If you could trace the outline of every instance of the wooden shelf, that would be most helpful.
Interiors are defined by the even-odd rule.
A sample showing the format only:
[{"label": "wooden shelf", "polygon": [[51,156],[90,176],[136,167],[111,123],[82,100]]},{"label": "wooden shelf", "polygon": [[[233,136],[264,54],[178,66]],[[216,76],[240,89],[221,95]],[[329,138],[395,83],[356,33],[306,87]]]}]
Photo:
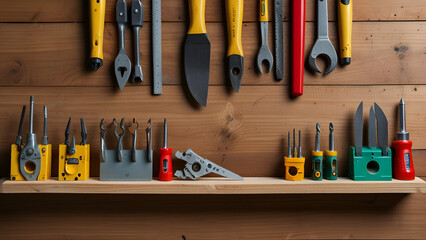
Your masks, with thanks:
[{"label": "wooden shelf", "polygon": [[0,193],[57,193],[80,194],[322,194],[369,193],[426,193],[426,182],[418,177],[412,181],[406,181],[394,180],[387,182],[366,182],[354,181],[347,178],[340,178],[335,181],[326,180],[320,181],[315,181],[308,179],[298,182],[286,181],[280,178],[264,177],[248,177],[241,181],[214,177],[216,178],[203,178],[197,181],[185,180],[176,180],[169,182],[163,182],[156,180],[148,182],[101,181],[97,178],[91,178],[84,182],[72,181],[58,181],[54,179],[43,181],[16,181],[4,180],[0,181]]}]

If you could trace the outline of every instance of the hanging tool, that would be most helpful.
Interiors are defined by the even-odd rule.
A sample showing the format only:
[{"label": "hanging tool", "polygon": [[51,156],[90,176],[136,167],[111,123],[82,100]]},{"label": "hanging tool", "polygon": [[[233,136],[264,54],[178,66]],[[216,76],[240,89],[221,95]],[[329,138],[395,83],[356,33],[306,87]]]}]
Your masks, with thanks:
[{"label": "hanging tool", "polygon": [[130,60],[126,54],[125,45],[125,25],[127,22],[127,6],[125,0],[116,0],[116,20],[118,25],[119,39],[119,52],[114,62],[115,74],[119,88],[122,90],[125,86],[129,78],[131,70],[131,64]]},{"label": "hanging tool", "polygon": [[263,74],[262,64],[263,62],[267,63],[268,67],[269,67],[268,72],[270,72],[272,68],[273,64],[273,57],[268,45],[268,19],[268,5],[267,0],[259,0],[260,6],[260,14],[259,16],[261,32],[261,37],[262,43],[257,56],[257,67],[261,74]]},{"label": "hanging tool", "polygon": [[226,0],[226,13],[227,23],[228,41],[227,62],[228,70],[228,74],[232,87],[236,93],[239,91],[242,79],[244,67],[244,61],[243,50],[241,40],[244,1],[242,0]]},{"label": "hanging tool", "polygon": [[134,117],[133,120],[130,124],[128,128],[129,130],[132,134],[132,145],[131,154],[131,158],[133,162],[136,162],[136,148],[137,132],[139,125],[139,123]]},{"label": "hanging tool", "polygon": [[66,129],[65,134],[65,139],[64,143],[59,145],[59,165],[58,180],[63,181],[84,181],[89,178],[90,166],[90,145],[86,144],[87,134],[87,130],[83,118],[80,119],[81,131],[81,135],[82,139],[80,145],[76,145],[75,136],[73,136],[71,143],[69,140],[71,120],[70,116]]},{"label": "hanging tool", "polygon": [[320,125],[318,122],[316,125],[315,150],[312,153],[312,179],[321,181],[323,178],[323,153],[320,149]]},{"label": "hanging tool", "polygon": [[171,157],[172,153],[173,152],[171,148],[167,148],[167,119],[164,119],[164,130],[163,147],[159,149],[160,157],[159,181],[171,181],[173,178],[172,165],[172,161]]},{"label": "hanging tool", "polygon": [[292,53],[292,96],[295,97],[303,95],[304,66],[304,59],[305,37],[305,7],[306,3],[305,0],[292,0],[292,13],[293,17],[292,26],[292,46],[293,44]]},{"label": "hanging tool", "polygon": [[118,126],[116,121],[114,117],[113,122],[114,126],[115,124],[114,132],[117,142],[117,160],[120,162],[124,161],[123,160],[123,145],[122,140],[125,134],[124,119],[125,118],[122,118],[120,124],[120,128],[122,129],[122,133],[120,134],[117,133],[117,128]]},{"label": "hanging tool", "polygon": [[152,0],[152,36],[153,50],[152,48],[153,54],[153,95],[161,95],[162,93],[162,50],[161,43],[162,45],[161,32],[161,0]]},{"label": "hanging tool", "polygon": [[409,134],[406,130],[406,124],[405,103],[403,99],[401,99],[399,105],[399,131],[397,134],[397,139],[393,143],[394,150],[395,152],[393,164],[393,174],[396,179],[403,180],[415,180],[415,172],[413,163],[412,152],[412,142],[409,138]]},{"label": "hanging tool", "polygon": [[283,5],[282,0],[274,0],[275,5],[274,3],[275,27],[275,76],[277,80],[282,80],[283,78]]},{"label": "hanging tool", "polygon": [[337,151],[335,151],[334,144],[334,127],[333,123],[330,122],[329,127],[329,132],[330,130],[329,137],[329,150],[325,150],[325,163],[324,178],[330,180],[337,180]]},{"label": "hanging tool", "polygon": [[352,27],[352,21],[353,11],[352,0],[338,0],[338,17],[339,31],[340,45],[341,63],[344,65],[349,65],[351,62],[351,49]]},{"label": "hanging tool", "polygon": [[143,82],[143,76],[142,69],[140,63],[140,41],[139,37],[140,29],[143,25],[144,8],[140,0],[132,0],[130,9],[131,13],[130,23],[133,28],[134,42],[134,54],[135,60],[132,81],[133,83],[137,81]]},{"label": "hanging tool", "polygon": [[[291,140],[290,136],[290,132],[288,132],[288,155],[284,157],[285,173],[285,178],[286,180],[295,181],[300,181],[304,179],[304,169],[305,159],[302,155],[301,146],[301,132],[299,129],[299,145],[300,146],[296,147],[296,144],[295,129],[293,129],[293,151],[291,151],[291,147],[290,144]],[[297,152],[296,151],[297,148]]]},{"label": "hanging tool", "polygon": [[[388,123],[385,115],[381,108],[374,102],[374,109],[370,108],[369,125],[369,135],[368,137],[369,141],[368,146],[362,146],[363,134],[363,103],[361,102],[358,107],[355,115],[354,126],[354,131],[355,147],[350,147],[349,152],[348,176],[357,181],[388,181],[392,180],[392,172],[391,151],[388,145]],[[377,123],[377,139],[378,144],[376,146],[376,121]]]},{"label": "hanging tool", "polygon": [[324,74],[326,75],[332,72],[335,68],[337,64],[337,55],[334,47],[330,41],[328,35],[328,18],[327,1],[321,0],[317,0],[317,13],[318,17],[317,24],[317,39],[309,55],[308,60],[309,66],[315,71],[321,73],[316,63],[316,58],[320,55],[324,55],[326,58],[328,66]]},{"label": "hanging tool", "polygon": [[91,70],[97,71],[103,64],[103,41],[104,29],[106,0],[90,0],[90,9],[91,31],[91,47],[90,60]]},{"label": "hanging tool", "polygon": [[22,143],[22,128],[25,115],[26,109],[26,105],[24,105],[22,110],[20,122],[19,126],[18,133],[16,140],[16,143],[18,151],[21,151]]},{"label": "hanging tool", "polygon": [[205,0],[189,0],[190,24],[187,34],[184,47],[184,63],[186,80],[190,91],[195,100],[201,105],[206,106],[208,93],[210,61],[210,51],[211,47],[209,37],[208,39],[205,23]]},{"label": "hanging tool", "polygon": [[195,153],[191,149],[187,149],[184,153],[177,151],[175,155],[178,159],[184,160],[186,163],[184,170],[177,170],[174,175],[182,179],[191,178],[189,179],[195,180],[201,177],[210,173],[214,173],[222,176],[227,178],[231,178],[237,180],[244,180],[242,177],[206,159],[201,157]]}]

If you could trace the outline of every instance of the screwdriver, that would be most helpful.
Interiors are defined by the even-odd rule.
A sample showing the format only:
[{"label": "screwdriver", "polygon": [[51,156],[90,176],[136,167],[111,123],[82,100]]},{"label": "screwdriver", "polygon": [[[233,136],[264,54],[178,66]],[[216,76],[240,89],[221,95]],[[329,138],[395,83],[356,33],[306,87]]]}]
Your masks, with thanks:
[{"label": "screwdriver", "polygon": [[320,125],[318,122],[316,125],[315,150],[312,151],[312,168],[313,170],[312,179],[315,180],[321,181],[323,178],[323,153],[320,149]]},{"label": "screwdriver", "polygon": [[329,150],[325,150],[325,167],[324,178],[328,179],[329,180],[337,180],[337,151],[335,151],[334,144],[334,127],[333,123],[330,122],[329,127],[329,132],[330,130],[329,137]]},{"label": "screwdriver", "polygon": [[415,180],[415,172],[413,164],[412,153],[412,142],[409,138],[409,134],[406,130],[405,105],[404,99],[401,99],[399,105],[399,122],[400,130],[397,134],[397,140],[393,141],[393,146],[395,150],[394,155],[393,169],[395,178],[401,180]]},{"label": "screwdriver", "polygon": [[339,29],[340,45],[341,63],[344,65],[349,65],[351,62],[351,48],[352,26],[352,17],[353,13],[352,0],[338,0],[338,21]]},{"label": "screwdriver", "polygon": [[160,159],[159,180],[162,181],[170,181],[173,179],[172,164],[171,156],[172,154],[172,150],[171,148],[167,148],[167,119],[164,119],[164,131],[163,146],[164,147],[159,149],[160,155]]}]

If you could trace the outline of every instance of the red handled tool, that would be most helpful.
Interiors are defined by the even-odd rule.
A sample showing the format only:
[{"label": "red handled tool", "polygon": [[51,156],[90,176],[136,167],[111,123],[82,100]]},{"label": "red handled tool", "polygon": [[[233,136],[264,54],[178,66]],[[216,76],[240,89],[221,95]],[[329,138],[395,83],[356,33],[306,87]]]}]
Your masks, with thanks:
[{"label": "red handled tool", "polygon": [[305,0],[293,0],[292,13],[293,13],[292,30],[292,39],[293,43],[292,58],[293,65],[292,66],[292,96],[299,96],[303,95],[303,85],[304,63],[304,56],[305,34]]},{"label": "red handled tool", "polygon": [[405,107],[405,103],[402,98],[399,104],[399,120],[400,130],[397,134],[397,139],[393,143],[394,151],[393,172],[394,178],[401,180],[415,180],[415,172],[413,164],[412,153],[412,142],[409,138],[409,134],[406,130]]},{"label": "red handled tool", "polygon": [[167,148],[167,119],[164,119],[164,131],[163,148],[159,148],[160,156],[160,161],[159,180],[162,181],[171,181],[173,178],[172,165],[172,161],[171,157],[172,153],[173,152],[171,148]]}]

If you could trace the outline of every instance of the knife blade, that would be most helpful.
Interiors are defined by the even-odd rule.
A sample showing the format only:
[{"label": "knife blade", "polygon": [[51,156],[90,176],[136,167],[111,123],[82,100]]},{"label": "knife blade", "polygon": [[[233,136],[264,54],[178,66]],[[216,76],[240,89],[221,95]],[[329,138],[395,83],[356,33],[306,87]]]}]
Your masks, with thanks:
[{"label": "knife blade", "polygon": [[374,104],[376,114],[377,124],[378,146],[382,151],[382,155],[384,156],[388,156],[388,122],[386,117],[382,109],[375,103]]},{"label": "knife blade", "polygon": [[361,102],[357,108],[354,120],[354,130],[355,150],[355,156],[362,156],[362,148],[363,128],[363,102]]}]

